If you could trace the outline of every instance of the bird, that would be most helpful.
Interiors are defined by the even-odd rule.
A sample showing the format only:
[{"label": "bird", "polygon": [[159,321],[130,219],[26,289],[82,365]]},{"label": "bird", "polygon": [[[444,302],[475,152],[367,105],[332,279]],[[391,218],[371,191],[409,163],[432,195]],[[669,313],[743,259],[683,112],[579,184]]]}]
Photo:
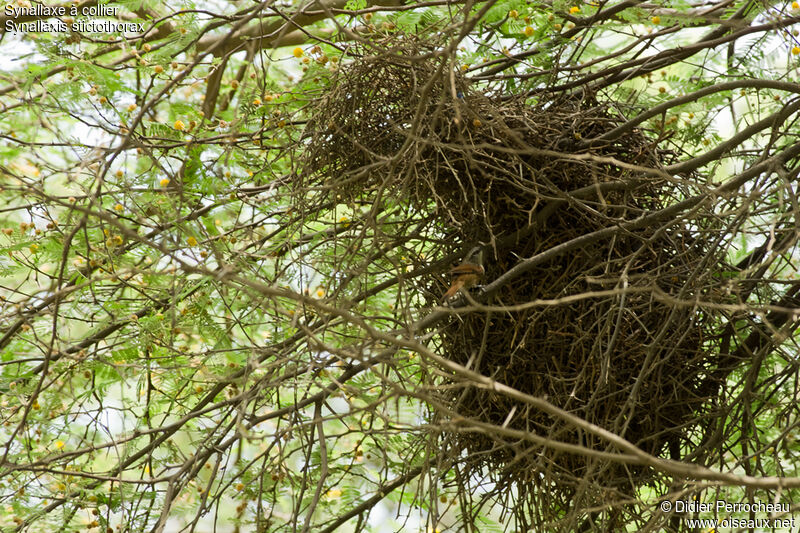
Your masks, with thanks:
[{"label": "bird", "polygon": [[450,270],[452,278],[451,285],[442,297],[443,302],[454,296],[462,289],[468,289],[474,286],[481,280],[485,273],[483,265],[483,251],[481,247],[477,247],[470,252],[465,261]]}]

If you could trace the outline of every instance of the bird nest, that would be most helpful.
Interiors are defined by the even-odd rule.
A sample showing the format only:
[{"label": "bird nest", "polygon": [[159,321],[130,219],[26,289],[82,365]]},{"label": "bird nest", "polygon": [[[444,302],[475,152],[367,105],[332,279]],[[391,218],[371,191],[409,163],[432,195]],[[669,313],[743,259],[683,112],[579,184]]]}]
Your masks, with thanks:
[{"label": "bird nest", "polygon": [[[626,229],[623,224],[673,204],[692,194],[692,180],[675,180],[661,170],[674,156],[659,150],[644,132],[631,127],[603,142],[594,142],[625,122],[620,111],[587,93],[549,98],[511,97],[470,90],[445,60],[425,55],[425,45],[409,40],[387,53],[359,59],[340,72],[310,121],[303,186],[316,188],[327,199],[403,198],[417,210],[433,214],[436,239],[427,244],[429,258],[461,253],[478,243],[486,244],[486,281],[490,284],[521,261],[582,237],[598,235],[566,253],[555,255],[496,289],[487,303],[508,309],[453,314],[435,339],[435,348],[442,356],[624,438],[649,454],[680,459],[709,418],[709,411],[723,378],[714,366],[716,316],[686,304],[696,298],[708,299],[720,261],[710,244],[718,233],[711,220],[698,217]],[[424,385],[436,391],[432,424],[461,486],[484,480],[483,494],[509,498],[521,524],[548,523],[565,518],[577,495],[585,507],[605,501],[609,494],[629,497],[653,479],[652,470],[611,459],[617,449],[595,434],[516,399],[445,372]],[[445,288],[443,273],[426,292],[427,304],[437,304]],[[616,227],[614,234],[597,233]]]}]

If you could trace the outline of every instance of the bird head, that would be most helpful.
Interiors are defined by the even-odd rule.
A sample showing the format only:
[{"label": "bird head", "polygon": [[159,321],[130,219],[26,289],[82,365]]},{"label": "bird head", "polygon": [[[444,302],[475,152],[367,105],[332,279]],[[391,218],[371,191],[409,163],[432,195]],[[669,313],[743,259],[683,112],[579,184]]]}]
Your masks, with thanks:
[{"label": "bird head", "polygon": [[467,254],[465,258],[465,262],[474,264],[479,265],[482,267],[484,266],[483,258],[484,254],[484,250],[483,246],[476,246]]}]

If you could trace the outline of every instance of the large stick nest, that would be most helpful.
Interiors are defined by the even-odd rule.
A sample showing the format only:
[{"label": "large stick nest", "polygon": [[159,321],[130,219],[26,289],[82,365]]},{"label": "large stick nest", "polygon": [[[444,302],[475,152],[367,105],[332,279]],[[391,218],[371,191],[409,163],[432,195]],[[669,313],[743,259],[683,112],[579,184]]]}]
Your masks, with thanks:
[{"label": "large stick nest", "polygon": [[[657,172],[672,156],[659,151],[643,132],[632,129],[606,143],[587,143],[624,123],[621,112],[587,94],[535,100],[471,91],[444,59],[420,59],[424,47],[410,41],[395,53],[357,60],[332,80],[332,88],[315,110],[304,168],[305,186],[315,186],[327,198],[404,198],[417,209],[435,213],[440,240],[430,243],[431,255],[444,256],[481,242],[487,244],[487,282],[493,281],[520,261],[568,241],[662,208],[691,194],[690,186]],[[707,298],[720,259],[707,251],[716,234],[710,222],[697,218],[599,238],[541,265],[502,287],[490,303],[511,306],[534,302],[507,312],[473,312],[454,317],[440,333],[437,349],[442,355],[520,391],[539,398],[627,439],[648,453],[680,459],[693,433],[702,428],[722,377],[714,368],[714,316],[675,302]],[[464,484],[489,476],[493,494],[512,486],[527,502],[514,510],[545,521],[563,517],[576,493],[584,495],[583,504],[600,501],[610,493],[630,495],[652,478],[644,468],[568,452],[455,420],[491,424],[602,452],[618,451],[602,439],[508,397],[453,378],[435,384],[446,409],[437,410],[432,418],[449,429],[439,436]],[[443,274],[426,295],[429,303],[436,304],[445,287]],[[566,198],[565,193],[590,186],[598,190],[580,200]]]}]

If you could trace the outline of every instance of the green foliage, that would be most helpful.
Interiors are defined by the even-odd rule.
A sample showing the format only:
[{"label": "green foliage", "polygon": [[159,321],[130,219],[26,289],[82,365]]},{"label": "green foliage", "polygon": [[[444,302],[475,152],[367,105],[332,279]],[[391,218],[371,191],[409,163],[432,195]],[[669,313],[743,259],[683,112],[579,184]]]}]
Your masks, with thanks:
[{"label": "green foliage", "polygon": [[[436,117],[440,135],[425,153],[375,153],[359,172],[376,176],[377,187],[352,192],[353,169],[343,168],[333,185],[316,182],[302,165],[314,127],[350,143],[342,126],[376,117],[373,109],[318,125],[315,106],[337,94],[353,63],[375,55],[399,56],[394,45],[414,37],[429,46],[417,61],[441,60],[441,88],[457,81],[471,96],[544,103],[564,94],[613,102],[614,119],[625,123],[662,104],[666,111],[635,123],[666,155],[660,180],[701,180],[708,191],[767,159],[791,151],[798,133],[794,121],[773,125],[695,170],[673,173],[668,166],[701,155],[793,102],[789,89],[754,82],[795,79],[797,59],[785,50],[794,37],[771,27],[725,40],[753,20],[792,30],[786,17],[766,5],[730,22],[717,42],[697,40],[739,11],[742,4],[726,5],[701,18],[688,0],[661,6],[637,5],[606,15],[609,5],[560,1],[550,5],[505,1],[489,5],[397,5],[353,17],[351,12],[376,7],[363,0],[348,0],[343,10],[300,12],[309,6],[243,4],[166,6],[163,2],[127,0],[115,3],[126,17],[156,27],[142,38],[117,33],[74,41],[69,34],[2,35],[0,89],[0,370],[1,412],[0,529],[30,531],[153,530],[163,509],[180,528],[207,519],[263,532],[303,528],[320,531],[377,495],[377,502],[339,528],[387,531],[390,525],[369,519],[370,512],[400,517],[393,528],[498,531],[522,527],[501,507],[521,494],[490,495],[490,483],[476,490],[456,473],[462,457],[441,454],[449,430],[488,430],[434,417],[445,373],[437,364],[438,330],[411,332],[441,294],[448,265],[427,254],[456,227],[437,198],[411,205],[412,191],[395,191],[388,172],[410,158],[436,158],[450,148],[456,117]],[[738,358],[750,365],[730,373],[722,389],[735,408],[717,422],[724,437],[708,468],[765,477],[793,475],[796,468],[795,328],[764,323],[766,315],[797,306],[783,296],[796,282],[796,156],[786,156],[733,192],[709,194],[708,208],[731,235],[722,252],[731,267],[707,277],[707,292],[681,295],[677,310],[702,314],[714,305],[723,308],[736,347],[753,334],[772,343]],[[641,488],[638,500],[612,500],[608,509],[630,508],[657,522],[655,502],[672,486],[691,492],[696,480],[683,480],[667,469],[657,470],[664,492]],[[754,81],[753,86],[696,96],[699,90],[736,80]],[[584,204],[586,217],[609,217],[607,197]],[[459,135],[469,139],[476,109],[467,97]],[[714,480],[728,499],[743,496],[737,484]],[[752,489],[765,499],[797,496],[792,488],[778,492]],[[704,435],[679,443],[684,457],[694,451]],[[510,126],[483,116],[481,127],[496,132]],[[736,267],[769,243],[750,269]],[[578,141],[553,158],[569,162]],[[216,68],[225,68],[221,87],[211,88]],[[377,117],[377,134],[398,127]],[[449,90],[426,98],[448,105]],[[522,169],[504,169],[503,180],[513,180]],[[400,80],[423,88],[431,79]],[[409,474],[404,483],[387,491],[393,480]],[[504,305],[544,305],[540,302],[500,302]],[[608,281],[587,273],[589,285]],[[560,190],[557,200],[579,201]],[[654,300],[666,290],[653,283]],[[492,237],[508,238],[506,227]]]}]

